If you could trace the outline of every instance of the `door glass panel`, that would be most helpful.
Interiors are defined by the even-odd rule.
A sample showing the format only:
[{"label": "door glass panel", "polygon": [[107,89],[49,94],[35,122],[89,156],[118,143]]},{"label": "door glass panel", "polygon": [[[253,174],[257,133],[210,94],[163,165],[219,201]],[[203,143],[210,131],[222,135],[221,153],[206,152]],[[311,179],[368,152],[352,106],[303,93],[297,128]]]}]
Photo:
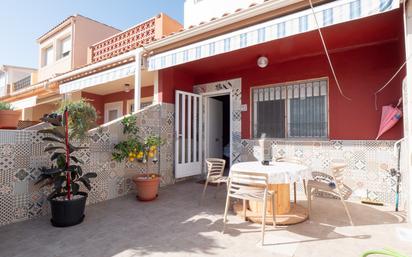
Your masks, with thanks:
[{"label": "door glass panel", "polygon": [[118,110],[109,110],[108,117],[109,115],[108,119],[109,117],[109,121],[112,121],[118,118]]}]

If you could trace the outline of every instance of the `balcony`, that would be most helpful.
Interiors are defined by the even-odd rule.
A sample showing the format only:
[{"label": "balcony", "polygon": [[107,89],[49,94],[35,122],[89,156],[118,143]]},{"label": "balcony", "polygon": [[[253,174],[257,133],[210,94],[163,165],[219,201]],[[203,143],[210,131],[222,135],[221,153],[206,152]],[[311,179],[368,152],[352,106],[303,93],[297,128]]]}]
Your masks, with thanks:
[{"label": "balcony", "polygon": [[94,63],[108,59],[122,54],[137,48],[141,45],[151,43],[156,37],[156,23],[157,17],[151,19],[137,25],[127,30],[117,34],[111,37],[93,45],[90,48],[91,58],[91,62]]},{"label": "balcony", "polygon": [[28,76],[14,83],[13,84],[13,92],[15,92],[21,90],[30,86],[31,84],[31,75]]}]

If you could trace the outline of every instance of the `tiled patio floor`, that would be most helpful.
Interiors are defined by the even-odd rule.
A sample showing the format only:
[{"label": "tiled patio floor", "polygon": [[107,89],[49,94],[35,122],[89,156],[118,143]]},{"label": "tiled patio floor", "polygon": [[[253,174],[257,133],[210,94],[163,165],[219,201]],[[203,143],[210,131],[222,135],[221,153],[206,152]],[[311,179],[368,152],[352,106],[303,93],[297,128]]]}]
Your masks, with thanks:
[{"label": "tiled patio floor", "polygon": [[354,203],[349,204],[356,227],[349,227],[342,207],[338,201],[323,199],[314,199],[314,214],[311,220],[301,224],[288,227],[268,228],[265,247],[259,246],[260,234],[258,225],[245,222],[234,216],[230,216],[227,234],[221,234],[224,199],[224,190],[220,191],[216,201],[213,197],[215,188],[211,188],[202,207],[197,204],[202,189],[201,185],[193,182],[186,182],[162,189],[159,200],[151,203],[136,202],[133,195],[105,202],[88,207],[85,222],[80,225],[66,229],[52,227],[48,221],[49,217],[10,225],[0,228],[0,256],[31,257],[61,257],[82,256],[93,257],[166,256],[243,256],[247,257],[256,256],[288,256],[311,257],[360,256],[361,252],[368,249],[387,247],[397,249],[412,256],[412,244],[398,239],[397,228],[406,226],[403,222],[404,214]]}]

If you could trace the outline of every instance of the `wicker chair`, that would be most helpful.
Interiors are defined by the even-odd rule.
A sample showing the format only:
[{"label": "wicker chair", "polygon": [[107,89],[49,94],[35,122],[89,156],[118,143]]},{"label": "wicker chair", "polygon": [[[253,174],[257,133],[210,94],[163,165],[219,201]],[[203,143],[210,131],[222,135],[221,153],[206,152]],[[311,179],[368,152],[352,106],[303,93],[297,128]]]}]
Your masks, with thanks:
[{"label": "wicker chair", "polygon": [[[209,159],[206,159],[207,169],[208,173],[206,178],[204,187],[200,203],[203,201],[206,191],[208,184],[216,184],[218,188],[220,184],[223,183],[227,184],[227,177],[223,175],[226,162],[224,159],[211,158],[207,158]],[[217,194],[217,189],[216,192]]]},{"label": "wicker chair", "polygon": [[[239,199],[243,200],[243,203],[248,200],[259,201],[263,202],[262,219],[262,238],[261,244],[264,244],[265,227],[266,219],[266,213],[267,203],[268,197],[271,201],[271,206],[272,218],[273,226],[276,227],[275,210],[275,192],[268,191],[268,178],[267,174],[247,172],[231,171],[231,173],[228,182],[228,189],[225,208],[223,220],[223,228],[222,233],[224,233],[227,220],[227,216],[228,210],[230,203],[231,198]],[[245,203],[243,206],[245,213]]]},{"label": "wicker chair", "polygon": [[311,206],[312,198],[314,191],[318,191],[325,192],[337,197],[342,203],[351,225],[353,226],[353,221],[347,206],[344,200],[350,196],[351,190],[343,183],[344,171],[347,166],[347,164],[342,161],[338,160],[334,160],[331,162],[331,166],[333,181],[329,183],[323,181],[315,180],[309,180],[307,184],[308,207],[309,211],[309,216],[311,212]]}]

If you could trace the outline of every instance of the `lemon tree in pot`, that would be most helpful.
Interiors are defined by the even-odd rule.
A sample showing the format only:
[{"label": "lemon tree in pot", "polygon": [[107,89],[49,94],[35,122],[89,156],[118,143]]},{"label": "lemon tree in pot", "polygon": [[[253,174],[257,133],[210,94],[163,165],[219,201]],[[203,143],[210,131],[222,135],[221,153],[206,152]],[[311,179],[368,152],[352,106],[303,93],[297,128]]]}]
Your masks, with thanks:
[{"label": "lemon tree in pot", "polygon": [[[53,164],[51,167],[42,167],[40,170],[41,174],[37,182],[41,187],[48,186],[52,187],[52,191],[48,198],[50,202],[52,218],[51,221],[54,226],[61,227],[73,226],[82,222],[84,218],[84,211],[88,194],[81,191],[81,184],[88,190],[91,191],[91,184],[90,179],[94,178],[98,175],[94,172],[84,173],[82,167],[83,162],[75,156],[75,152],[88,147],[78,147],[70,143],[70,138],[85,138],[86,129],[80,133],[74,133],[72,129],[70,134],[69,131],[70,124],[76,116],[70,118],[69,114],[74,106],[82,105],[84,109],[94,108],[85,102],[79,102],[69,103],[65,105],[63,114],[51,114],[42,118],[43,121],[52,125],[51,127],[37,132],[45,135],[43,141],[49,144],[44,151],[50,153]],[[82,125],[86,128],[92,125],[93,117],[89,117],[89,121]]]},{"label": "lemon tree in pot", "polygon": [[133,182],[135,183],[137,192],[137,198],[141,201],[151,201],[157,198],[160,181],[160,175],[150,171],[150,163],[156,164],[158,161],[157,157],[158,149],[162,142],[160,137],[152,135],[142,139],[138,134],[139,130],[137,126],[137,116],[127,116],[122,121],[123,129],[126,139],[115,145],[113,154],[112,152],[113,159],[119,162],[123,161],[132,162],[139,162],[146,165],[146,173],[140,174],[136,174],[133,178]]}]

